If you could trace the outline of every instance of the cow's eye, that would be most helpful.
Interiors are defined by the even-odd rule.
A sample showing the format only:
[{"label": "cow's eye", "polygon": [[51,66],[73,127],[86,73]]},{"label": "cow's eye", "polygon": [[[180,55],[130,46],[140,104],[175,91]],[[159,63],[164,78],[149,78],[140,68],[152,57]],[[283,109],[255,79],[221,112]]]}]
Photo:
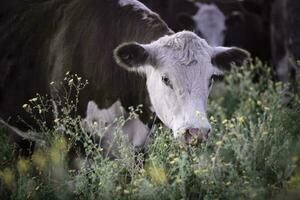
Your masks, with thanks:
[{"label": "cow's eye", "polygon": [[212,85],[214,81],[215,76],[213,76],[215,75],[211,76],[209,80],[209,83],[208,87],[210,88]]},{"label": "cow's eye", "polygon": [[163,76],[162,77],[162,81],[164,84],[172,89],[173,89],[172,83],[171,82],[169,78],[165,75]]}]

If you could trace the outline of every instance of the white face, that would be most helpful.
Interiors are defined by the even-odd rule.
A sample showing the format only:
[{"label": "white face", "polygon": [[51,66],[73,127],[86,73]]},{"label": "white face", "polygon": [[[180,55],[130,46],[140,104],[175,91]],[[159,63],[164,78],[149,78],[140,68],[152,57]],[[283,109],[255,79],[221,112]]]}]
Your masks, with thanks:
[{"label": "white face", "polygon": [[225,27],[225,17],[224,15],[215,4],[207,4],[195,3],[195,4],[198,8],[198,12],[192,17],[195,23],[196,27],[196,32],[199,32],[207,41],[210,45],[215,46],[220,46],[224,44],[224,32],[226,28]]},{"label": "white face", "polygon": [[[228,50],[232,50],[231,48],[217,47],[210,47],[205,40],[200,38],[196,34],[187,31],[183,31],[170,36],[165,36],[156,41],[146,45],[132,44],[126,44],[118,48],[115,52],[116,61],[125,68],[131,71],[136,71],[146,75],[147,83],[147,87],[151,102],[157,115],[165,125],[172,129],[175,137],[183,138],[186,142],[190,143],[193,138],[200,139],[207,138],[211,128],[206,115],[207,101],[212,84],[212,76],[222,74],[221,70],[212,64],[212,61],[215,56],[226,52],[225,61],[231,56]],[[222,60],[222,56],[215,60]],[[131,59],[137,57],[136,61]],[[231,59],[229,62],[235,61]]]}]

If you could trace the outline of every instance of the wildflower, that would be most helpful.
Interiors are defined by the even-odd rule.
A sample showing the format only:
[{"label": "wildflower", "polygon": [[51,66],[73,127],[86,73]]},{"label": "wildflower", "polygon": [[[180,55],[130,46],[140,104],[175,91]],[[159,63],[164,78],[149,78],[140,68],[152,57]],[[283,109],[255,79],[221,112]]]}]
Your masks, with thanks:
[{"label": "wildflower", "polygon": [[54,85],[55,82],[53,81],[49,83],[51,84],[49,85]]},{"label": "wildflower", "polygon": [[127,191],[125,188],[124,193],[125,194],[129,194],[130,193],[128,189]]},{"label": "wildflower", "polygon": [[261,105],[262,103],[259,99],[257,102],[257,105]]},{"label": "wildflower", "polygon": [[223,143],[223,141],[217,141],[216,144],[217,146],[221,146]]},{"label": "wildflower", "polygon": [[298,169],[297,168],[295,175],[291,177],[289,181],[288,182],[288,188],[290,189],[299,188],[300,184],[300,170]]},{"label": "wildflower", "polygon": [[36,151],[32,156],[32,160],[33,164],[38,168],[36,169],[43,170],[44,170],[46,165],[47,160],[45,159],[47,159],[45,153],[40,150]]},{"label": "wildflower", "polygon": [[122,187],[121,186],[117,186],[116,189],[117,192],[122,190]]},{"label": "wildflower", "polygon": [[194,170],[194,173],[199,175],[207,173],[209,170],[204,168],[205,169],[200,169]]},{"label": "wildflower", "polygon": [[174,164],[178,162],[179,160],[179,158],[174,158],[171,162],[170,160],[170,164]]},{"label": "wildflower", "polygon": [[69,85],[72,85],[74,81],[72,80],[74,79],[70,79],[68,82]]},{"label": "wildflower", "polygon": [[293,156],[292,159],[292,160],[295,164],[299,159],[299,157],[297,156]]},{"label": "wildflower", "polygon": [[265,111],[269,111],[271,109],[269,107],[265,106],[264,109]]},{"label": "wildflower", "polygon": [[231,185],[231,181],[229,181],[225,183],[226,186],[230,186]]},{"label": "wildflower", "polygon": [[241,117],[237,117],[237,121],[241,123],[245,122],[245,119],[242,115]]},{"label": "wildflower", "polygon": [[269,133],[267,131],[263,131],[262,134],[263,135],[267,135]]},{"label": "wildflower", "polygon": [[229,129],[230,128],[234,128],[234,126],[231,122],[230,124],[228,124]]},{"label": "wildflower", "polygon": [[115,163],[113,163],[112,167],[115,168],[117,168],[119,166]]},{"label": "wildflower", "polygon": [[182,181],[183,180],[179,177],[181,176],[177,176],[175,180],[176,183],[181,183]]},{"label": "wildflower", "polygon": [[30,163],[29,160],[25,159],[20,159],[17,163],[17,168],[19,173],[24,175],[25,174],[29,171],[30,167]]},{"label": "wildflower", "polygon": [[156,165],[152,163],[151,162],[150,166],[147,171],[148,171],[149,174],[153,181],[158,184],[163,184],[167,182],[167,178],[165,170],[163,168]]},{"label": "wildflower", "polygon": [[141,169],[140,168],[139,173],[144,174],[146,172],[145,169]]},{"label": "wildflower", "polygon": [[59,123],[59,118],[57,118],[53,121],[56,123]]},{"label": "wildflower", "polygon": [[215,162],[216,157],[215,159],[214,155],[211,159],[212,162]]},{"label": "wildflower", "polygon": [[70,72],[68,70],[65,74],[65,75],[69,75]]},{"label": "wildflower", "polygon": [[21,107],[24,109],[26,109],[28,106],[28,104],[25,104]]},{"label": "wildflower", "polygon": [[15,176],[12,170],[8,168],[5,168],[3,172],[1,174],[0,172],[0,177],[5,184],[6,185],[9,187],[11,187],[13,185],[15,178]]},{"label": "wildflower", "polygon": [[29,100],[31,102],[35,102],[39,99],[36,97]]},{"label": "wildflower", "polygon": [[171,158],[175,157],[175,154],[171,153],[170,155],[169,153],[169,158]]},{"label": "wildflower", "polygon": [[225,124],[229,121],[226,119],[222,121],[222,124]]}]

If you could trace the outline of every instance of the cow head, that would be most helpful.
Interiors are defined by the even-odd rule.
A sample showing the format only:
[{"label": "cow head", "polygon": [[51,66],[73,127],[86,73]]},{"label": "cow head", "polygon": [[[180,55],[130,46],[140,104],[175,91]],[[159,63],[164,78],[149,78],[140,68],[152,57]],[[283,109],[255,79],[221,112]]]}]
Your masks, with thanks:
[{"label": "cow head", "polygon": [[201,140],[208,137],[211,131],[211,127],[206,114],[208,96],[213,82],[213,76],[222,74],[225,71],[229,71],[232,63],[240,65],[248,58],[249,54],[244,50],[237,48],[213,47],[209,46],[206,41],[190,31],[184,31],[169,36],[165,36],[149,44],[128,43],[122,44],[116,48],[114,55],[117,63],[126,69],[131,72],[137,72],[146,76],[147,87],[151,102],[157,115],[165,125],[172,129],[175,137],[183,140],[189,144],[193,139]]},{"label": "cow head", "polygon": [[210,45],[215,46],[219,46],[224,44],[225,30],[226,30],[225,23],[226,19],[223,13],[222,12],[216,5],[212,4],[195,3],[196,9],[197,7],[197,11],[194,16],[190,16],[186,14],[179,14],[177,18],[178,22],[183,29],[194,30],[197,34],[205,39]]}]

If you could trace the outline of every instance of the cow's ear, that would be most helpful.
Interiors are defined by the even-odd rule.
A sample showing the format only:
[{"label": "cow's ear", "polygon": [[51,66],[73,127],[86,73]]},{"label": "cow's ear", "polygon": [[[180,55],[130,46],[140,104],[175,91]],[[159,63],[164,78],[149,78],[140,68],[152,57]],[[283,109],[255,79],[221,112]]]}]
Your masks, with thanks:
[{"label": "cow's ear", "polygon": [[182,13],[178,15],[176,19],[177,20],[177,24],[179,25],[181,29],[188,30],[193,30],[195,25],[195,23],[191,16],[188,15],[184,13]]},{"label": "cow's ear", "polygon": [[215,47],[214,50],[212,58],[212,64],[222,71],[229,72],[232,66],[232,65],[241,66],[245,64],[250,58],[250,53],[247,51],[240,48],[234,47],[229,47],[231,48],[225,47]]},{"label": "cow's ear", "polygon": [[235,26],[239,24],[245,23],[245,17],[243,13],[238,11],[236,11],[232,12],[229,16],[226,17],[226,22],[225,20],[226,26],[226,27],[230,27]]},{"label": "cow's ear", "polygon": [[135,71],[140,70],[141,67],[146,64],[149,59],[149,52],[141,45],[137,43],[124,43],[117,47],[114,51],[114,57],[117,63],[118,64],[126,69],[131,71]]}]

